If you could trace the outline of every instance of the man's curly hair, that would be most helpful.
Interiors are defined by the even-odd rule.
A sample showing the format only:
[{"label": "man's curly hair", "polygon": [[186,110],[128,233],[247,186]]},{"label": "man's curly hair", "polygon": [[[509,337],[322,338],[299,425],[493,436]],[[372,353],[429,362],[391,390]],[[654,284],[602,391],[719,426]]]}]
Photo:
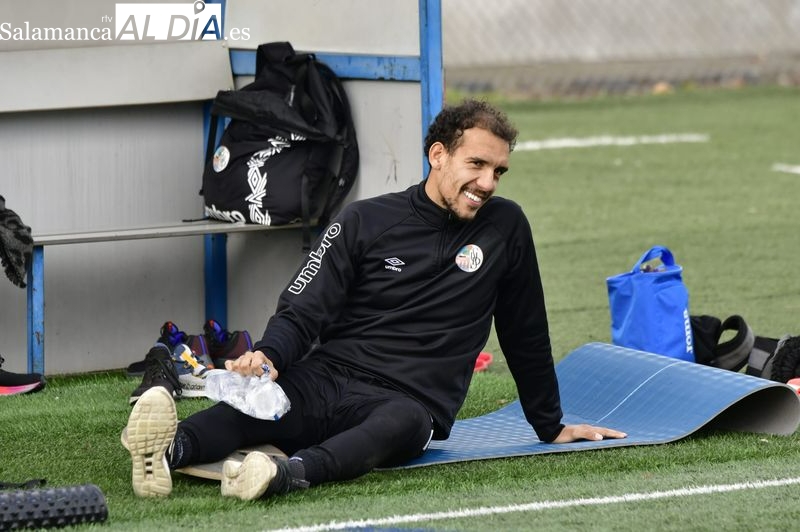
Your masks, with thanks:
[{"label": "man's curly hair", "polygon": [[457,106],[445,106],[429,127],[424,144],[424,154],[426,158],[432,145],[437,142],[441,142],[450,154],[461,144],[464,131],[474,127],[485,129],[509,143],[510,152],[514,148],[518,132],[516,128],[512,125],[506,114],[484,101],[472,99],[467,99]]}]

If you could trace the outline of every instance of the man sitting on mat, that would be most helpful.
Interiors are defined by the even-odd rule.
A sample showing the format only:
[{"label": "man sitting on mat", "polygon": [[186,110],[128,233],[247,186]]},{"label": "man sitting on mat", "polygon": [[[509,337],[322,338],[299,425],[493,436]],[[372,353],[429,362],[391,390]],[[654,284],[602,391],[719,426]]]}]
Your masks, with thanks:
[{"label": "man sitting on mat", "polygon": [[624,438],[623,432],[589,425],[564,425],[551,347],[541,280],[530,226],[519,204],[492,195],[507,167],[518,134],[504,113],[484,102],[469,100],[460,105],[445,107],[429,128],[424,147],[431,168],[427,179],[403,191],[349,203],[327,228],[280,297],[276,313],[269,320],[263,337],[250,352],[226,363],[226,368],[244,375],[262,375],[264,366],[287,394],[292,408],[278,421],[255,419],[222,402],[178,422],[169,382],[148,389],[132,409],[126,434],[133,464],[132,481],[137,496],[166,495],[172,490],[170,471],[189,465],[219,461],[240,448],[272,443],[290,457],[286,460],[258,452],[249,453],[243,461],[224,464],[221,493],[247,500],[308,486],[356,478],[378,467],[400,465],[422,454],[432,439],[446,439],[467,393],[477,356],[489,337],[493,320],[502,350],[515,381],[526,418],[542,442],[565,443],[583,439]]}]

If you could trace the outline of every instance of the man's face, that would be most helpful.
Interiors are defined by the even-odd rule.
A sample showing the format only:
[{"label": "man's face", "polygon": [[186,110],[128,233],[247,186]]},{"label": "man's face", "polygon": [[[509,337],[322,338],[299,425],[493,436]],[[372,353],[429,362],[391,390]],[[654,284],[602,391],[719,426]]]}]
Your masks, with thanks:
[{"label": "man's face", "polygon": [[460,219],[466,221],[473,219],[479,209],[494,193],[500,176],[507,171],[510,151],[508,143],[487,130],[479,128],[471,128],[463,131],[462,142],[452,153],[448,153],[441,143],[436,143],[431,147],[428,155],[431,169],[426,185],[426,191],[429,197],[440,206],[447,209]]}]

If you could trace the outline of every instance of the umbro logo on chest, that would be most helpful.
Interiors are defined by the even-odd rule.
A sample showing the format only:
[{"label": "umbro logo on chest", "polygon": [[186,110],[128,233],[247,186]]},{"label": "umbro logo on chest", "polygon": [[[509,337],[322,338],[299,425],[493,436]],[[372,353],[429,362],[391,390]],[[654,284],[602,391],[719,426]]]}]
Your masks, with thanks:
[{"label": "umbro logo on chest", "polygon": [[385,269],[386,269],[398,272],[401,272],[402,270],[401,266],[404,266],[405,264],[402,260],[396,257],[391,257],[383,260],[387,263],[384,265]]}]

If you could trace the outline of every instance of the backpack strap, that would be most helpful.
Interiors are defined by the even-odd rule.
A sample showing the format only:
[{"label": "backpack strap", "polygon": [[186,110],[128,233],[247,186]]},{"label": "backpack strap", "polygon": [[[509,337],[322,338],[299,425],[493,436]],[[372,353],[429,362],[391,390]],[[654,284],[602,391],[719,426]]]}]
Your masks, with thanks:
[{"label": "backpack strap", "polygon": [[310,70],[310,64],[316,60],[314,54],[301,54],[296,56],[289,62],[297,64],[294,71],[295,75],[293,82],[292,94],[291,97],[293,101],[288,102],[290,106],[293,105],[297,107],[304,118],[310,123],[314,123],[317,116],[317,109],[313,99],[309,94],[308,89]]},{"label": "backpack strap", "polygon": [[301,178],[301,195],[300,199],[301,205],[302,235],[302,253],[306,254],[310,252],[311,236],[311,214],[310,210],[311,194],[308,174],[304,172]]},{"label": "backpack strap", "polygon": [[[749,326],[741,316],[737,315],[730,316],[723,322],[713,316],[701,315],[699,316],[690,316],[695,352],[695,361],[701,364],[734,371],[739,371],[747,364],[753,350],[755,342],[755,336]],[[735,336],[728,341],[719,342],[724,332],[731,330],[736,331]]]},{"label": "backpack strap", "polygon": [[755,343],[755,335],[749,326],[741,316],[737,315],[733,315],[728,318],[722,323],[721,328],[722,333],[727,330],[735,330],[736,334],[733,338],[725,342],[719,343],[714,350],[714,360],[712,364],[717,367],[734,371],[739,371],[746,365]]},{"label": "backpack strap", "polygon": [[769,379],[772,372],[772,358],[777,350],[779,339],[757,336],[754,343],[754,347],[749,356],[746,372],[749,375],[765,378]]},{"label": "backpack strap", "polygon": [[326,196],[326,200],[319,217],[318,225],[322,227],[326,226],[352,188],[358,174],[360,157],[358,144],[348,98],[340,78],[324,63],[316,62],[315,64],[320,74],[328,78],[335,98],[339,101],[342,113],[339,134],[339,141],[342,147],[342,152],[338,172],[335,173],[334,180]]},{"label": "backpack strap", "polygon": [[211,163],[216,147],[217,139],[218,125],[220,117],[212,113],[209,116],[209,129],[206,148],[205,159],[205,163],[207,164]]},{"label": "backpack strap", "polygon": [[[209,128],[205,154],[205,165],[207,166],[211,164],[216,148],[219,123],[223,118],[212,112],[209,115]],[[199,193],[200,197],[204,195],[204,190],[202,184]],[[183,220],[188,222],[197,220]]]}]

